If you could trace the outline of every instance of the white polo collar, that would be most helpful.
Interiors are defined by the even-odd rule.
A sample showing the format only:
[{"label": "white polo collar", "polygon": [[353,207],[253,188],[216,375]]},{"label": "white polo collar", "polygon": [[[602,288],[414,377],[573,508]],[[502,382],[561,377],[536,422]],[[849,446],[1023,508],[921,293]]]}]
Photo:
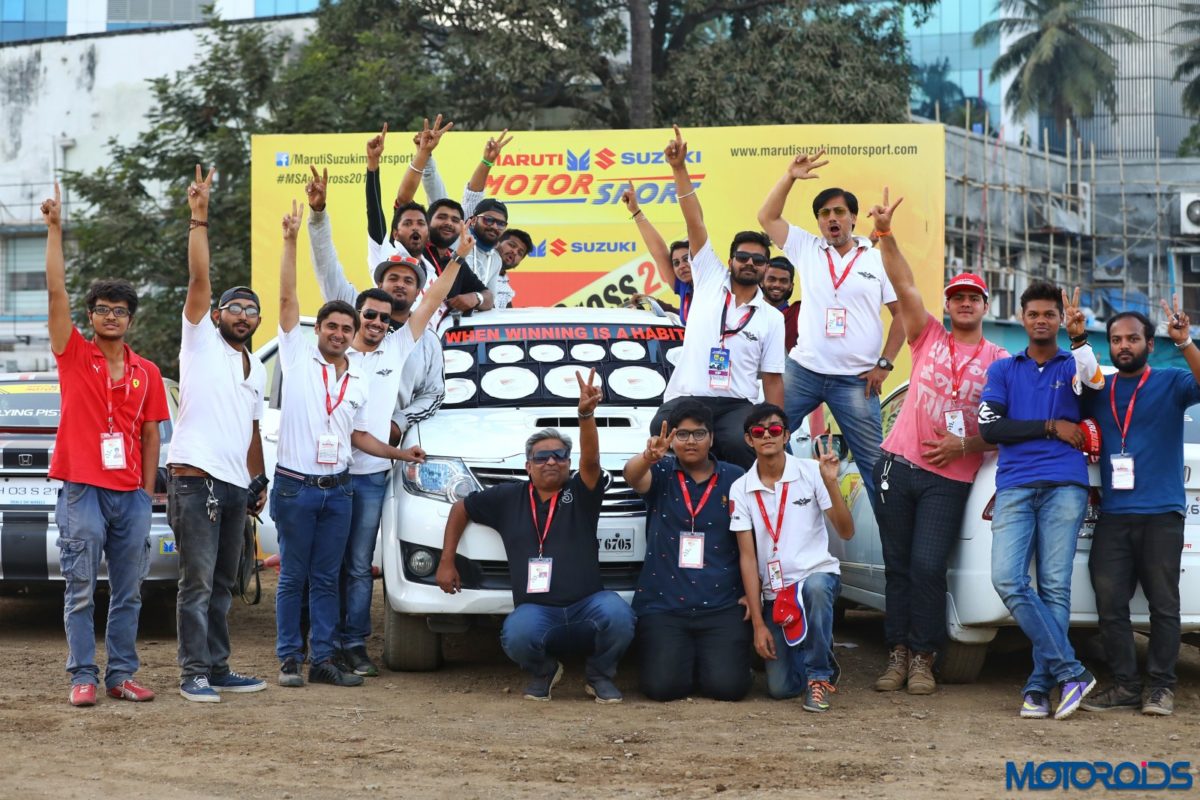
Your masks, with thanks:
[{"label": "white polo collar", "polygon": [[[799,479],[801,475],[799,459],[791,454],[785,454],[785,465],[780,482],[790,483]],[[775,488],[768,489],[762,482],[759,476],[756,460],[755,466],[746,472],[747,491],[751,492],[760,491],[774,493],[779,484],[777,483]]]}]

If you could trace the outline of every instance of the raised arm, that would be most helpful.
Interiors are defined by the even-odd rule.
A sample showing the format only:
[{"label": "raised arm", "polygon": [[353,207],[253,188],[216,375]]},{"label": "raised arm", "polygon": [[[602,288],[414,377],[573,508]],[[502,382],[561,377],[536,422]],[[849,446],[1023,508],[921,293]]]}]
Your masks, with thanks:
[{"label": "raised arm", "polygon": [[461,268],[465,265],[465,257],[474,245],[474,239],[465,227],[457,245],[456,256],[452,258],[434,282],[425,290],[422,301],[411,313],[407,324],[414,341],[420,338],[436,311],[440,308],[457,277]]},{"label": "raised arm", "polygon": [[874,221],[874,232],[878,237],[878,246],[885,271],[896,293],[899,306],[899,317],[909,343],[916,339],[924,329],[928,318],[921,295],[915,284],[915,279],[910,266],[901,252],[892,232],[892,219],[895,209],[903,202],[903,198],[896,199],[895,203],[889,204],[889,188],[884,186],[882,204],[873,206],[867,213]]},{"label": "raised arm", "polygon": [[303,216],[303,206],[293,200],[291,213],[282,218],[283,240],[280,273],[280,307],[279,326],[285,332],[290,332],[299,322],[299,305],[296,280],[297,238]]},{"label": "raised arm", "polygon": [[198,325],[208,313],[211,305],[210,253],[208,235],[208,205],[215,169],[210,169],[207,177],[202,177],[202,167],[198,163],[195,168],[195,180],[189,187],[187,192],[190,211],[188,246],[188,257],[189,279],[184,311],[185,318],[193,325]]},{"label": "raised arm", "polygon": [[1081,395],[1084,389],[1099,390],[1105,386],[1105,379],[1092,348],[1086,339],[1086,323],[1084,315],[1079,307],[1080,287],[1075,287],[1072,298],[1067,296],[1066,289],[1062,290],[1063,314],[1068,334],[1072,341],[1071,351],[1076,367],[1076,376],[1072,383],[1072,387],[1076,395]]},{"label": "raised arm", "polygon": [[832,446],[832,433],[827,439],[817,438],[819,457],[819,469],[824,486],[831,503],[830,508],[825,511],[826,516],[833,525],[839,537],[844,540],[850,540],[854,534],[854,522],[850,511],[841,493],[838,483],[840,461]]},{"label": "raised arm", "polygon": [[771,189],[758,213],[758,221],[777,247],[782,248],[788,236],[789,224],[782,216],[788,195],[795,181],[817,178],[815,170],[830,163],[820,160],[826,151],[822,150],[815,154],[801,154],[791,160],[785,173]]},{"label": "raised arm", "polygon": [[668,432],[667,420],[663,420],[659,435],[648,438],[646,450],[630,458],[623,469],[624,478],[630,487],[640,494],[644,494],[651,488],[652,480],[650,473],[652,466],[660,460],[669,450],[669,443],[674,437],[674,430]]},{"label": "raised arm", "polygon": [[466,186],[463,198],[464,215],[469,218],[474,215],[475,208],[483,197],[486,187],[486,181],[492,167],[499,161],[503,147],[512,141],[512,136],[506,136],[508,129],[504,129],[498,136],[489,138],[485,145],[481,159],[475,168]]},{"label": "raised arm", "polygon": [[66,286],[61,215],[61,190],[57,180],[54,184],[54,198],[45,200],[40,207],[47,229],[46,274],[49,303],[48,316],[48,325],[51,348],[56,355],[65,351],[73,329],[70,310],[70,301]]},{"label": "raised arm", "polygon": [[353,305],[359,292],[345,275],[345,271],[338,258],[333,241],[330,217],[327,212],[326,192],[328,180],[327,169],[320,176],[314,167],[310,166],[314,178],[305,187],[311,213],[308,222],[310,254],[319,289],[324,300],[342,300]]},{"label": "raised arm", "polygon": [[1168,321],[1167,331],[1168,335],[1186,361],[1195,381],[1200,385],[1200,350],[1192,339],[1190,332],[1190,317],[1182,310],[1177,294],[1172,296],[1172,306],[1167,305],[1166,300],[1160,300],[1160,305]]},{"label": "raised arm", "polygon": [[674,271],[670,262],[670,253],[666,242],[656,228],[648,219],[640,207],[636,197],[636,191],[631,180],[621,198],[635,223],[640,234],[653,260],[661,280],[669,286],[673,286],[676,279]]},{"label": "raised arm", "polygon": [[413,140],[417,147],[412,163],[408,165],[397,192],[395,207],[397,208],[413,200],[424,175],[425,167],[442,136],[453,128],[454,123],[450,122],[443,126],[442,122],[443,116],[438,114],[431,129],[428,118],[424,120],[422,129]]},{"label": "raised arm", "polygon": [[683,139],[679,127],[674,125],[674,139],[668,143],[664,151],[665,158],[672,168],[676,189],[676,197],[685,220],[690,253],[695,254],[708,242],[707,230],[703,220],[703,212],[686,164],[687,144]]},{"label": "raised arm", "polygon": [[[369,240],[375,245],[383,245],[389,238],[388,218],[383,209],[382,202],[379,167],[387,131],[388,124],[384,123],[381,133],[369,139],[366,146],[367,164],[365,185],[366,195],[367,225]],[[313,208],[314,211],[324,210],[324,197],[321,197],[321,209]],[[316,176],[315,167],[313,167],[314,179]],[[310,198],[310,208],[312,203]]]},{"label": "raised arm", "polygon": [[578,407],[578,415],[580,427],[580,461],[579,474],[585,485],[590,489],[595,488],[601,476],[599,452],[598,431],[594,416],[595,411],[601,399],[603,391],[601,387],[594,384],[596,372],[594,366],[590,371],[586,385],[581,373],[575,372],[580,390],[580,397]]}]

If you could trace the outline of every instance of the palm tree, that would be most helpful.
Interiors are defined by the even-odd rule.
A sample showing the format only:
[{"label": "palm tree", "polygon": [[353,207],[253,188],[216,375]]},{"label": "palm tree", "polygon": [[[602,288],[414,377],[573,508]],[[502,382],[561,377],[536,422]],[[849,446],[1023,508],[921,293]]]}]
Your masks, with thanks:
[{"label": "palm tree", "polygon": [[1184,108],[1191,113],[1200,115],[1200,4],[1192,3],[1184,3],[1179,7],[1183,13],[1191,15],[1193,19],[1187,19],[1172,26],[1171,30],[1179,30],[1196,36],[1191,40],[1174,48],[1173,53],[1181,59],[1174,75],[1174,80],[1184,80],[1191,76],[1189,83],[1184,87],[1183,98]]},{"label": "palm tree", "polygon": [[1101,3],[1097,0],[999,0],[998,8],[1008,15],[985,23],[974,35],[975,46],[982,46],[1004,34],[1017,37],[994,63],[990,76],[991,81],[999,81],[1007,74],[1016,72],[1015,79],[1004,96],[1005,106],[1018,117],[1034,112],[1053,117],[1057,133],[1064,132],[1066,121],[1092,117],[1098,98],[1115,117],[1117,64],[1106,49],[1115,43],[1139,42],[1139,37],[1125,28],[1099,20],[1091,14]]}]

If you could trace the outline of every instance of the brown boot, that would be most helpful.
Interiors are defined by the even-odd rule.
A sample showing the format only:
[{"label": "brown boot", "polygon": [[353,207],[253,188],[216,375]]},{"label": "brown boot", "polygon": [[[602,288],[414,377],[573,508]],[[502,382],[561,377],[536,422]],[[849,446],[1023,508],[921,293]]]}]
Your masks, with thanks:
[{"label": "brown boot", "polygon": [[909,668],[910,654],[906,645],[895,645],[890,651],[887,669],[876,681],[874,687],[878,691],[896,691],[904,688],[909,675]]},{"label": "brown boot", "polygon": [[936,686],[936,682],[932,672],[932,668],[934,657],[934,653],[922,653],[914,652],[909,662],[907,678],[907,690],[909,694],[918,695],[926,695],[934,693]]}]

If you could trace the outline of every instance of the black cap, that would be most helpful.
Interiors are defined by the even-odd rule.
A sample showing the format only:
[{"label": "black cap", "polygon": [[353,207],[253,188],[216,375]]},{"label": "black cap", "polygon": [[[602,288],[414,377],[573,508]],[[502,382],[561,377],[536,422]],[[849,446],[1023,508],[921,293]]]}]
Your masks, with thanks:
[{"label": "black cap", "polygon": [[502,202],[494,198],[485,198],[478,203],[473,214],[478,216],[493,210],[502,213],[507,221],[508,217],[508,211],[506,205]]},{"label": "black cap", "polygon": [[244,286],[236,286],[226,290],[221,296],[218,304],[218,308],[224,307],[235,299],[251,300],[255,305],[261,309],[261,304],[258,295],[251,288]]}]

